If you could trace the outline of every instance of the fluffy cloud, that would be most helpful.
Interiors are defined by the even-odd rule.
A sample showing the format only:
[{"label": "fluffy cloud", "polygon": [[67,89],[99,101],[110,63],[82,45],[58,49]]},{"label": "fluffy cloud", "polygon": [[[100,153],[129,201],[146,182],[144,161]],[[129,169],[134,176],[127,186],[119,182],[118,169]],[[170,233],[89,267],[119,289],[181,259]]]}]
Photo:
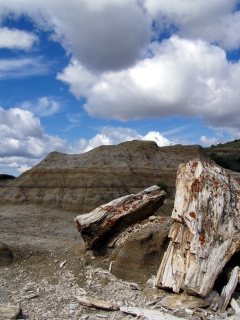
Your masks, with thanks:
[{"label": "fluffy cloud", "polygon": [[157,32],[165,31],[177,34],[182,37],[193,39],[201,39],[213,43],[217,43],[227,49],[240,48],[240,36],[239,32],[240,22],[240,12],[235,10],[239,2],[238,0],[204,0],[198,1],[166,0],[101,0],[97,1],[91,0],[43,0],[39,1],[25,0],[8,0],[5,4],[0,4],[0,17],[5,17],[10,13],[17,17],[24,13],[32,18],[41,29],[52,31],[52,39],[61,43],[63,47],[88,69],[98,71],[115,70],[128,67],[136,62],[151,37],[151,25],[153,21]]},{"label": "fluffy cloud", "polygon": [[4,110],[4,109],[0,107],[0,134],[1,138],[4,138],[16,140],[22,140],[26,139],[30,137],[37,138],[41,138],[44,132],[42,127],[38,118],[34,117],[34,116],[31,112],[22,110],[18,108],[13,108],[8,110]]},{"label": "fluffy cloud", "polygon": [[[57,78],[69,84],[73,94],[77,97],[85,96],[88,100],[84,107],[90,116],[121,120],[132,120],[157,117],[178,116],[183,115],[189,117],[201,116],[204,123],[214,128],[223,128],[227,130],[231,128],[239,128],[240,119],[239,108],[240,95],[238,81],[240,77],[240,62],[232,64],[227,61],[225,52],[218,47],[199,40],[190,40],[182,39],[173,35],[171,38],[160,43],[152,43],[149,49],[151,56],[140,61],[133,67],[117,72],[107,72],[98,77],[94,76],[76,61],[72,62]],[[84,85],[82,85],[83,78],[87,79]]]},{"label": "fluffy cloud", "polygon": [[154,141],[160,146],[166,146],[172,144],[169,140],[163,136],[158,132],[150,132],[145,136],[138,134],[135,130],[127,128],[117,127],[119,128],[107,127],[103,127],[99,133],[90,140],[83,139],[79,139],[76,143],[75,149],[76,153],[81,153],[86,152],[101,145],[116,145],[120,143],[125,141],[138,140],[149,140]]},{"label": "fluffy cloud", "polygon": [[0,48],[17,49],[26,50],[30,50],[33,44],[38,40],[37,36],[31,33],[19,30],[14,29],[10,29],[6,27],[2,28],[0,28]]},{"label": "fluffy cloud", "polygon": [[210,138],[207,138],[206,136],[202,136],[201,135],[200,140],[203,146],[208,146],[215,145],[221,142],[222,140],[219,138],[214,137]]},{"label": "fluffy cloud", "polygon": [[9,0],[7,4],[0,5],[0,15],[2,11],[6,15],[11,12],[17,17],[23,13],[32,17],[41,29],[49,30],[53,32],[52,39],[60,42],[67,52],[73,53],[75,58],[79,60],[85,66],[89,69],[97,71],[122,69],[135,63],[140,56],[141,52],[149,41],[151,36],[151,22],[137,1],[133,0],[101,0],[97,1],[81,0],[44,0],[38,1],[24,0],[20,1],[16,0]]},{"label": "fluffy cloud", "polygon": [[72,150],[71,146],[65,141],[56,136],[51,136],[45,133],[43,128],[40,123],[39,119],[34,116],[32,112],[16,108],[5,110],[0,107],[0,134],[1,138],[0,143],[0,166],[5,163],[6,167],[22,171],[23,168],[30,167],[38,162],[42,158],[52,151],[71,152]]},{"label": "fluffy cloud", "polygon": [[0,173],[4,173],[14,175],[18,175],[31,168],[37,163],[36,159],[27,158],[21,157],[13,156],[11,157],[7,157],[1,158],[0,156]]},{"label": "fluffy cloud", "polygon": [[240,47],[240,36],[239,32],[240,22],[240,12],[234,11],[236,8],[239,2],[238,0],[204,0],[198,1],[186,0],[188,1],[174,0],[169,1],[161,0],[145,0],[144,5],[150,15],[155,21],[157,31],[171,30],[181,36],[181,37],[193,39],[201,39],[213,43],[217,43],[224,48],[229,49],[235,49]]}]

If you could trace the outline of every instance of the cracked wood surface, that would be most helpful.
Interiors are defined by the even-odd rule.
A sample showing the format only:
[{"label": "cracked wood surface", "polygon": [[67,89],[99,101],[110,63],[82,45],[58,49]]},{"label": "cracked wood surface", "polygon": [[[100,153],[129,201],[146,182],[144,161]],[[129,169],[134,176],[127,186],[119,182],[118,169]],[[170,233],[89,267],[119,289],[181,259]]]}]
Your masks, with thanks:
[{"label": "cracked wood surface", "polygon": [[76,219],[77,228],[85,242],[86,248],[90,249],[97,245],[98,245],[111,235],[123,230],[130,225],[140,221],[154,213],[163,204],[166,194],[166,192],[162,190],[157,186],[152,186],[135,195],[128,195],[114,200],[93,210],[93,211],[87,214],[79,215]]},{"label": "cracked wood surface", "polygon": [[240,220],[239,216],[240,206],[240,186],[227,172],[217,166],[198,161],[192,161],[187,164],[180,165],[178,170],[176,184],[177,189],[172,217],[174,221],[169,233],[170,243],[161,263],[155,282],[156,286],[166,288],[170,288],[177,293],[183,290],[191,294],[197,294],[205,297],[211,290],[218,275],[234,253],[239,250],[240,240],[239,229],[240,231]]}]

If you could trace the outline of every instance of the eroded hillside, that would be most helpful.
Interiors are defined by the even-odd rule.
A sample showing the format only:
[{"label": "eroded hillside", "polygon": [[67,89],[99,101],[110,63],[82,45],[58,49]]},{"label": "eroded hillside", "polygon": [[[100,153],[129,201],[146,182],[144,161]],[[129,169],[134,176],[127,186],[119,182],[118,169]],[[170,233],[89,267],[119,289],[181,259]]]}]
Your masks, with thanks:
[{"label": "eroded hillside", "polygon": [[177,168],[180,163],[185,163],[193,159],[199,159],[205,161],[210,161],[209,157],[206,155],[201,147],[197,145],[186,146],[178,145],[166,147],[158,147],[156,143],[151,141],[132,141],[119,144],[116,146],[102,146],[83,154],[68,155],[55,152],[51,153],[37,165],[24,173],[16,179],[8,184],[5,188],[1,188],[0,199],[0,204],[30,204],[41,205],[45,207],[64,210],[73,211],[79,214],[89,212],[95,208],[114,199],[127,194],[136,193],[150,186],[160,183],[165,183],[168,187],[168,197],[160,212],[170,215],[172,208],[175,192],[175,183]]}]

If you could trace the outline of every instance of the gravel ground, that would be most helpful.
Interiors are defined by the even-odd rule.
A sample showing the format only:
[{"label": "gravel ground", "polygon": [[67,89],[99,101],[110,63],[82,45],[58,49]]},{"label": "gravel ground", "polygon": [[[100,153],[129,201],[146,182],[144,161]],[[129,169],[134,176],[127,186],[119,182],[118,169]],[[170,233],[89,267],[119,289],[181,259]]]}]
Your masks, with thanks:
[{"label": "gravel ground", "polygon": [[74,220],[76,213],[61,212],[33,206],[1,206],[0,211],[0,241],[8,246],[14,256],[13,263],[0,267],[0,303],[15,305],[20,304],[23,311],[23,318],[30,319],[96,319],[100,318],[115,319],[132,319],[132,315],[126,315],[119,311],[111,312],[79,305],[73,295],[86,295],[106,301],[112,301],[120,305],[137,306],[144,306],[149,299],[154,299],[156,295],[155,289],[149,288],[146,295],[143,291],[130,289],[129,284],[118,279],[108,271],[110,264],[107,260],[103,262],[92,258],[85,250],[84,244],[76,228]]},{"label": "gravel ground", "polygon": [[[76,319],[136,319],[136,317],[119,311],[105,311],[101,309],[92,308],[80,305],[74,296],[81,296],[85,295],[123,306],[132,306],[148,308],[157,308],[168,313],[173,313],[157,304],[168,292],[154,288],[150,283],[139,283],[138,290],[132,285],[117,278],[109,272],[110,261],[92,257],[89,253],[85,251],[84,244],[76,228],[74,220],[76,214],[32,206],[0,206],[0,243],[6,244],[12,252],[14,256],[13,262],[4,265],[0,263],[0,304],[16,305],[20,303],[23,313],[21,318],[34,320],[51,319],[59,320]],[[216,319],[212,313],[204,310],[198,310],[192,315],[180,310],[174,314],[189,319]],[[223,319],[228,315],[233,313],[231,308],[219,318]]]}]

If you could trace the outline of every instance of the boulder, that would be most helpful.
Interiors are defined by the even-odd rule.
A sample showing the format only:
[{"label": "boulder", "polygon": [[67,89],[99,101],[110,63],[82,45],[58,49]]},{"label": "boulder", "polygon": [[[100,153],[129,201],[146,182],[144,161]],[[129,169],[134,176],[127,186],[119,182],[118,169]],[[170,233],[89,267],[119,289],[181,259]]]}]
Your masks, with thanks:
[{"label": "boulder", "polygon": [[122,231],[131,225],[140,221],[153,214],[162,205],[166,195],[166,192],[157,186],[152,186],[142,191],[135,195],[131,194],[114,200],[93,210],[92,212],[86,214],[80,215],[76,218],[76,222],[78,230],[84,240],[87,249],[92,249],[95,247],[99,247],[103,243],[109,242],[110,237]]},{"label": "boulder", "polygon": [[168,245],[168,235],[171,220],[166,217],[159,217],[151,217],[140,224],[138,224],[131,230],[128,229],[123,239],[119,239],[114,244],[114,250],[109,256],[109,260],[113,261],[111,270],[113,274],[117,276],[117,277],[126,281],[142,282],[146,282],[151,276],[156,274],[159,267],[159,261],[161,261],[164,253]]},{"label": "boulder", "polygon": [[206,296],[212,289],[215,281],[225,265],[236,251],[240,249],[240,186],[229,174],[221,168],[201,161],[192,161],[188,163],[180,165],[178,170],[176,184],[176,194],[173,212],[172,213],[173,224],[169,233],[170,242],[167,250],[165,253],[157,275],[155,284],[159,287],[171,289],[177,293],[183,290],[191,294],[196,294],[202,296]]}]

